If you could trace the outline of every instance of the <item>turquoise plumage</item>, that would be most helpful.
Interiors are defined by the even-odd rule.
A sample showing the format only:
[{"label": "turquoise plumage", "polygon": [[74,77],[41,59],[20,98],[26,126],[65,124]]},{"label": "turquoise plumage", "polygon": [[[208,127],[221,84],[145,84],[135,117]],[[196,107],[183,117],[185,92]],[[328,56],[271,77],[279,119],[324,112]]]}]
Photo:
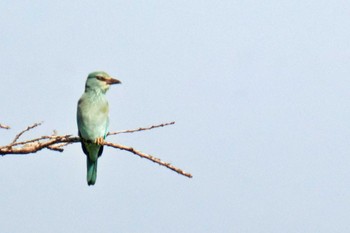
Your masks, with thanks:
[{"label": "turquoise plumage", "polygon": [[103,151],[103,147],[101,144],[105,138],[108,132],[109,120],[109,106],[105,95],[111,85],[121,83],[120,81],[111,77],[106,73],[102,71],[98,71],[89,74],[85,86],[85,91],[79,100],[77,110],[77,122],[79,134],[81,141],[82,148],[87,158],[87,181],[88,185],[95,185],[97,174],[97,162]]}]

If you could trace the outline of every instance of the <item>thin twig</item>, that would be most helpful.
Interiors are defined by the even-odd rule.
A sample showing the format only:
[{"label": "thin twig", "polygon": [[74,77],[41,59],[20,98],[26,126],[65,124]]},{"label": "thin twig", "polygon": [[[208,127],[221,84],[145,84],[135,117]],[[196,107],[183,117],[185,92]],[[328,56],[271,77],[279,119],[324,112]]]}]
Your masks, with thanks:
[{"label": "thin twig", "polygon": [[141,131],[150,130],[156,128],[162,127],[175,124],[175,121],[172,122],[159,124],[160,125],[153,125],[149,127],[141,127],[136,129],[126,130],[119,131],[115,132],[110,132],[106,135],[109,136],[118,134],[127,133],[131,133]]},{"label": "thin twig", "polygon": [[24,141],[12,143],[9,145],[14,146],[23,145],[39,141],[49,139],[54,137],[50,136],[43,136],[41,137],[32,139]]}]

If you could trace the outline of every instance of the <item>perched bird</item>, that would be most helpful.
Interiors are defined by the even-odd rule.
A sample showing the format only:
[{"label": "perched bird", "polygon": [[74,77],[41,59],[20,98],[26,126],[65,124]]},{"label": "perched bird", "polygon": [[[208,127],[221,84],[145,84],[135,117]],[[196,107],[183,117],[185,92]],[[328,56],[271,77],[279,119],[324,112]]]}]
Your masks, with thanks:
[{"label": "perched bird", "polygon": [[111,77],[106,73],[102,71],[96,71],[98,72],[93,72],[88,75],[85,86],[85,91],[78,102],[77,111],[77,122],[79,134],[81,141],[82,148],[87,158],[87,181],[88,185],[95,185],[97,174],[97,165],[98,157],[102,155],[103,150],[103,146],[102,144],[108,132],[109,120],[109,106],[105,95],[111,84],[120,84],[120,81]]}]

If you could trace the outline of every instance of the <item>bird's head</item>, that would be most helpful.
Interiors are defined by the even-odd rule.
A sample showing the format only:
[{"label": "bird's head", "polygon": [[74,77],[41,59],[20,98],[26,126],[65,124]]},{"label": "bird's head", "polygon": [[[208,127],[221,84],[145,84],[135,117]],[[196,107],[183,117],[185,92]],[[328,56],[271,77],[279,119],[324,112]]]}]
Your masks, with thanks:
[{"label": "bird's head", "polygon": [[118,80],[109,76],[106,72],[101,71],[97,71],[89,74],[87,79],[86,81],[85,90],[99,90],[103,92],[104,93],[109,89],[110,85],[115,84],[119,84],[122,82]]}]

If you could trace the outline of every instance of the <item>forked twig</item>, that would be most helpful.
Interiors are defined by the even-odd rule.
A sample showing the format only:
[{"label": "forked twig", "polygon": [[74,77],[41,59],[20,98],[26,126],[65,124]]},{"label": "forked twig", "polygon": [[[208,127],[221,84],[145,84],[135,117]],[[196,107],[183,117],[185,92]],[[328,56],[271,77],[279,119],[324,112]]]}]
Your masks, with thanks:
[{"label": "forked twig", "polygon": [[15,142],[26,132],[36,127],[41,125],[42,123],[41,121],[40,123],[36,123],[30,126],[29,126],[18,134],[17,134],[11,144],[17,143]]}]

